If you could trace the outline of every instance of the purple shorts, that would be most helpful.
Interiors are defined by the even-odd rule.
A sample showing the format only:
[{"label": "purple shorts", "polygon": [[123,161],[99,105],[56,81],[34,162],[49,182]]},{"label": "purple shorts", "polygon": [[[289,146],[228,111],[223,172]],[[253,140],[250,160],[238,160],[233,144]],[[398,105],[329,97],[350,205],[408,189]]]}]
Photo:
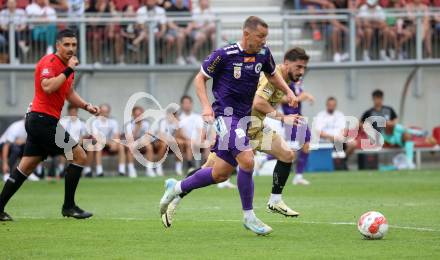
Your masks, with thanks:
[{"label": "purple shorts", "polygon": [[[227,127],[222,136],[218,132],[217,134],[216,141],[211,151],[216,153],[217,157],[222,159],[231,165],[235,167],[237,166],[236,156],[240,153],[247,150],[251,150],[252,148],[249,143],[249,140],[247,136],[248,123],[244,124],[239,123],[239,118],[231,117],[224,117],[224,122],[230,122],[230,127]],[[228,123],[225,124],[228,125]]]},{"label": "purple shorts", "polygon": [[286,138],[287,138],[291,141],[295,141],[302,145],[311,141],[311,133],[309,128],[307,124],[304,124],[300,126],[293,125],[295,126],[288,125],[284,125]]}]

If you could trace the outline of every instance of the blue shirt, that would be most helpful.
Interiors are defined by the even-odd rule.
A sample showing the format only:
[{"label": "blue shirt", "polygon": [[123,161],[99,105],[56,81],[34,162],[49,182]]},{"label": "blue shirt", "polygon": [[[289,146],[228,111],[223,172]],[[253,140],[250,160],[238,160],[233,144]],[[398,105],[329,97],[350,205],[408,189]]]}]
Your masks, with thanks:
[{"label": "blue shirt", "polygon": [[258,54],[248,54],[242,49],[239,43],[227,45],[226,47],[215,50],[203,63],[200,71],[206,76],[213,79],[213,85],[212,89],[215,101],[212,105],[216,117],[220,116],[224,116],[224,110],[230,106],[233,110],[233,116],[241,118],[250,115],[254,96],[256,91],[261,71],[273,75],[276,67],[275,63],[269,48],[265,46]]}]

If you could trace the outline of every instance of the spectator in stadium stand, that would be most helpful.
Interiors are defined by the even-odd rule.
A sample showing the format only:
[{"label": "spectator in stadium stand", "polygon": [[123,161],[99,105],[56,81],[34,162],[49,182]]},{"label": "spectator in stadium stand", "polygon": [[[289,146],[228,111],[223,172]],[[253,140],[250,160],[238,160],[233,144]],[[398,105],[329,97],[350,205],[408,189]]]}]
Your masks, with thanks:
[{"label": "spectator in stadium stand", "polygon": [[[121,36],[123,40],[123,45],[125,45],[126,49],[130,51],[128,54],[139,54],[139,45],[143,39],[141,26],[137,22],[129,22],[121,24]],[[126,18],[135,18],[136,14],[135,9],[133,5],[126,5],[123,9],[123,16]],[[135,62],[139,62],[139,55],[134,55]]]},{"label": "spectator in stadium stand", "polygon": [[[302,0],[301,2],[302,8],[308,10],[309,13],[313,15],[318,13],[315,11],[318,9],[330,9],[334,8],[334,6],[332,2],[328,0]],[[322,38],[321,32],[318,25],[316,21],[312,20],[310,23],[313,33],[313,40],[316,41],[320,41]]]},{"label": "spectator in stadium stand", "polygon": [[337,100],[333,97],[329,97],[326,102],[326,110],[319,112],[314,119],[314,125],[315,129],[319,131],[320,137],[320,142],[327,143],[334,143],[336,148],[338,143],[343,145],[343,148],[345,152],[344,165],[347,170],[347,162],[348,158],[352,155],[356,148],[356,141],[352,140],[347,142],[345,139],[347,137],[349,129],[346,128],[346,122],[344,114],[336,109],[337,107]]},{"label": "spectator in stadium stand", "polygon": [[27,30],[26,21],[26,15],[25,10],[16,7],[17,5],[16,0],[8,0],[5,8],[0,13],[0,27],[1,31],[0,38],[0,46],[8,46],[9,42],[9,24],[10,20],[15,26],[15,56],[18,62],[19,60],[19,52],[21,51],[24,56],[29,52],[29,48],[26,44],[25,38]]},{"label": "spectator in stadium stand", "polygon": [[188,58],[188,62],[192,64],[199,64],[197,57],[198,52],[202,46],[207,40],[211,40],[211,46],[215,46],[215,35],[216,31],[215,20],[215,16],[212,10],[211,11],[209,0],[199,0],[199,6],[193,9],[192,14],[193,21],[187,29],[194,43],[193,47],[191,48],[190,55]]},{"label": "spectator in stadium stand", "polygon": [[[67,7],[68,5],[67,14],[68,18],[72,19],[79,18],[83,17],[85,12],[85,5],[84,0],[67,0]],[[74,23],[76,24],[69,24],[69,28],[72,30],[73,30],[78,33],[79,23]]]},{"label": "spectator in stadium stand", "polygon": [[[343,36],[347,37],[348,33],[348,29],[347,22],[334,19],[335,20],[331,20],[332,30],[332,34],[331,38],[333,54],[333,61],[338,62],[345,61],[349,59],[349,55],[347,52],[343,52]],[[351,9],[352,1],[338,0],[333,0],[330,6],[331,9]]]},{"label": "spectator in stadium stand", "polygon": [[26,7],[26,11],[28,18],[37,18],[45,20],[46,22],[42,24],[36,25],[28,25],[32,32],[32,40],[39,42],[45,42],[47,46],[46,54],[52,54],[54,51],[54,46],[56,37],[57,29],[55,21],[56,21],[57,17],[55,9],[50,6],[48,0],[34,0],[36,1]]},{"label": "spectator in stadium stand", "polygon": [[[436,36],[437,34],[437,39],[439,38],[440,34],[440,12],[437,12],[434,17],[434,25]],[[440,8],[440,0],[433,0],[432,5],[432,6],[436,8]]]},{"label": "spectator in stadium stand", "polygon": [[165,9],[157,5],[157,0],[145,0],[145,2],[141,5],[137,11],[137,22],[142,29],[142,31],[139,37],[139,44],[144,40],[148,41],[148,26],[147,19],[151,19],[155,20],[156,25],[154,29],[154,34],[156,42],[160,40],[165,36],[167,26],[166,25],[167,21],[165,13]]},{"label": "spectator in stadium stand", "polygon": [[[105,55],[105,59],[103,56],[103,51],[108,51],[110,54],[114,51],[117,61],[122,64],[123,63],[122,44],[122,39],[119,35],[120,29],[119,25],[115,23],[106,23],[99,22],[95,23],[92,23],[88,29],[88,37],[92,38],[91,42],[92,48],[92,60],[99,65],[101,62],[108,63],[112,62],[111,55]],[[109,0],[95,0],[97,1],[90,0],[89,2],[85,2],[86,13],[91,16],[98,17],[117,17],[118,14],[114,2]],[[103,48],[103,43],[107,42],[105,48]],[[113,48],[111,48],[113,43]]]},{"label": "spectator in stadium stand", "polygon": [[399,56],[399,59],[403,59],[405,55],[402,55],[402,46],[416,35],[416,29],[417,25],[416,20],[416,14],[424,14],[422,22],[422,29],[423,27],[422,37],[424,42],[426,55],[429,59],[432,57],[432,50],[431,35],[432,33],[428,5],[424,4],[422,0],[414,0],[410,2],[407,1],[406,6],[407,16],[404,21],[403,25],[402,36],[399,41],[399,48],[398,52]]},{"label": "spectator in stadium stand", "polygon": [[379,4],[377,0],[367,0],[366,3],[359,8],[359,13],[358,15],[360,23],[360,33],[364,43],[363,50],[363,61],[370,61],[371,59],[369,50],[371,49],[372,42],[375,30],[379,32],[380,37],[382,38],[380,42],[379,59],[385,61],[389,61],[390,59],[387,55],[385,48],[388,44],[387,42],[390,37],[391,29],[387,26],[386,21],[386,16],[385,12]]},{"label": "spectator in stadium stand", "polygon": [[53,8],[54,8],[56,12],[60,14],[62,13],[66,13],[68,10],[68,0],[49,0],[49,5]]},{"label": "spectator in stadium stand", "polygon": [[[189,27],[189,21],[176,21],[168,20],[167,27],[167,32],[165,36],[166,44],[166,51],[169,52],[175,44],[177,54],[176,63],[179,65],[185,65],[186,62],[182,55],[183,47],[185,42],[186,36],[190,34]],[[177,0],[170,7],[166,9],[167,16],[170,18],[187,18],[191,16],[190,10],[185,6],[183,0]]]}]

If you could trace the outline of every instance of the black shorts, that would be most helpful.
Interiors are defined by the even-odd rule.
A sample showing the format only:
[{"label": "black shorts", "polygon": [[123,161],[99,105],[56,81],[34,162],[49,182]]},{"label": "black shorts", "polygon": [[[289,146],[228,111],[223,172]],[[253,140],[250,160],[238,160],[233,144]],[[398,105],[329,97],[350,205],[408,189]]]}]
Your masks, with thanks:
[{"label": "black shorts", "polygon": [[[25,124],[25,128],[28,135],[25,146],[23,156],[39,156],[43,157],[43,160],[49,156],[65,155],[64,146],[73,149],[78,144],[62,126],[58,124],[58,119],[52,116],[43,113],[35,112],[30,112],[26,115]],[[58,142],[60,146],[56,143],[57,126],[59,131],[58,136],[61,136]]]}]

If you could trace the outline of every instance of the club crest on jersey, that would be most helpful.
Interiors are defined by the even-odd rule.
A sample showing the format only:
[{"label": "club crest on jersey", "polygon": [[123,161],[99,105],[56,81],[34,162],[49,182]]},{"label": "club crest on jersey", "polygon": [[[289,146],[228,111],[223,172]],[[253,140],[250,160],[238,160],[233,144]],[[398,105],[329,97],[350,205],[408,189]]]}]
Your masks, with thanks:
[{"label": "club crest on jersey", "polygon": [[233,73],[234,78],[239,79],[241,76],[241,67],[234,67],[234,75]]},{"label": "club crest on jersey", "polygon": [[50,69],[47,68],[43,69],[43,70],[41,74],[44,76],[48,75],[49,74],[49,70]]},{"label": "club crest on jersey", "polygon": [[262,66],[261,62],[260,64],[259,62],[257,65],[256,63],[255,70],[255,71],[257,74],[261,72]]}]

